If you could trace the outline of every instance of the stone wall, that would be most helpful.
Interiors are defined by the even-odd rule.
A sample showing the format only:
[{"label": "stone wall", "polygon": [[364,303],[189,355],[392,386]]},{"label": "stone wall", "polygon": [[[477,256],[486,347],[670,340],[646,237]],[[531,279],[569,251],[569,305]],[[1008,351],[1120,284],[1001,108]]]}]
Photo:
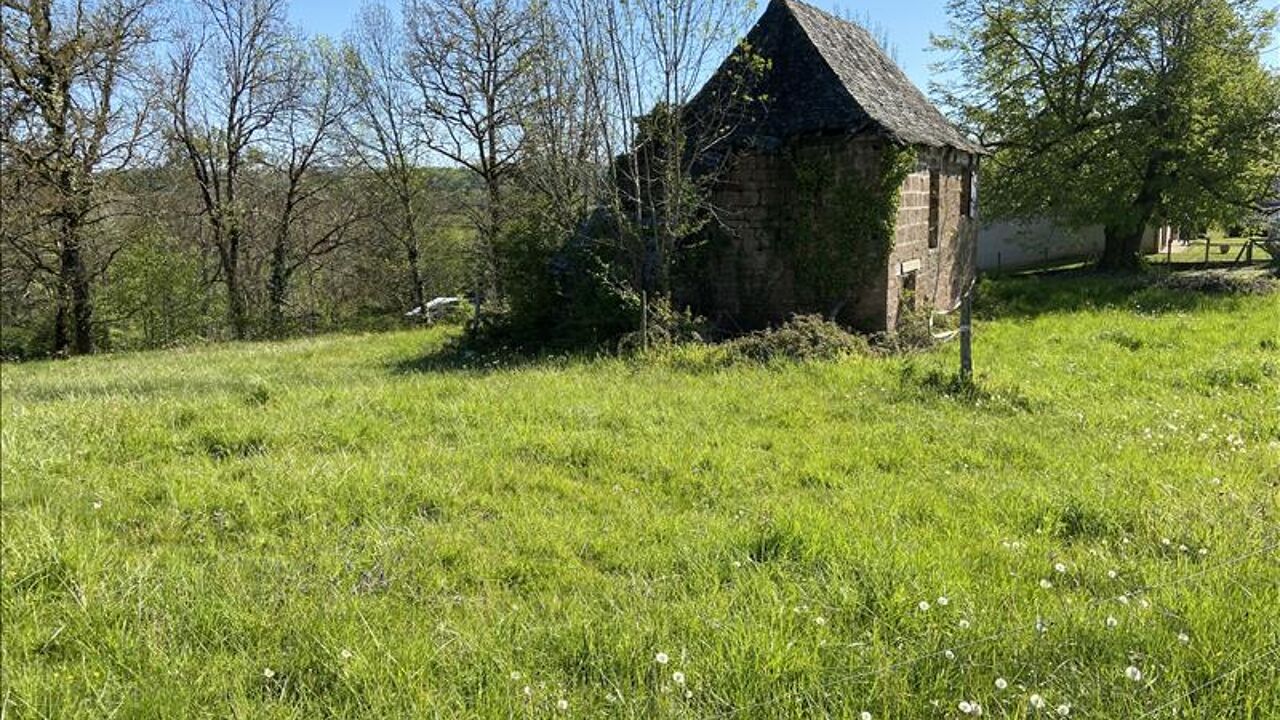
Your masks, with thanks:
[{"label": "stone wall", "polygon": [[[960,218],[964,168],[970,156],[954,151],[919,149],[920,166],[904,183],[893,250],[886,257],[873,238],[859,239],[869,230],[840,226],[840,203],[848,203],[850,189],[877,184],[887,144],[876,137],[820,136],[795,140],[778,152],[745,154],[737,157],[712,194],[717,217],[695,273],[684,281],[679,298],[727,332],[740,332],[783,322],[795,313],[818,313],[862,330],[875,331],[895,326],[905,274],[915,268],[918,301],[947,306],[972,272],[973,238],[967,223]],[[805,246],[806,234],[816,230],[823,232],[846,232],[855,251],[834,257]],[[929,167],[940,171],[940,248],[929,250]],[[854,285],[854,293],[836,291]]]},{"label": "stone wall", "polygon": [[[909,298],[904,297],[904,289],[911,284],[910,274],[914,273],[916,308],[948,309],[955,304],[976,271],[976,218],[964,217],[966,173],[970,171],[971,155],[948,148],[918,148],[917,170],[904,181],[894,247],[887,268],[886,327],[894,327]],[[938,172],[939,203],[937,247],[930,247],[930,216],[931,174]],[[977,215],[971,203],[969,215]]]}]

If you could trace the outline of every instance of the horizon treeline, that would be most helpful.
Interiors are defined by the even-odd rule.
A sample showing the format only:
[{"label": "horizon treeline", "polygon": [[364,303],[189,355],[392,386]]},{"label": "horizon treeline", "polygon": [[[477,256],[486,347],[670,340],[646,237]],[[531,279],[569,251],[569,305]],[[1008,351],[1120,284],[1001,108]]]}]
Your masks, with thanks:
[{"label": "horizon treeline", "polygon": [[[683,164],[697,161],[674,109],[688,102],[712,68],[728,55],[754,9],[735,0],[554,0],[412,0],[365,3],[342,38],[309,36],[288,23],[286,0],[19,0],[3,4],[0,99],[0,357],[17,359],[160,347],[205,340],[271,338],[328,331],[391,328],[410,322],[405,313],[438,295],[466,295],[498,314],[523,311],[541,331],[558,321],[551,309],[565,292],[549,269],[599,208],[613,208],[612,230],[587,244],[606,244],[611,268],[596,284],[613,289],[613,305],[635,288],[665,289],[679,238],[707,219]],[[645,143],[655,149],[645,158],[631,150]],[[634,217],[624,232],[615,220]]]}]

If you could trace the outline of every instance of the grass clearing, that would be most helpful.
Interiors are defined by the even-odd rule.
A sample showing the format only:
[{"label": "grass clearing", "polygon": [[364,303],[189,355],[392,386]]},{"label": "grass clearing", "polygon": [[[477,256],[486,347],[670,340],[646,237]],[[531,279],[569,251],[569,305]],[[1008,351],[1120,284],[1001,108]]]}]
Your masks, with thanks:
[{"label": "grass clearing", "polygon": [[954,346],[918,356],[770,365],[699,363],[701,349],[648,360],[555,359],[488,369],[414,371],[447,338],[443,330],[338,337],[93,358],[3,367],[3,700],[5,717],[858,717],[957,717],[961,701],[981,703],[986,716],[1034,717],[1033,693],[1081,718],[1276,718],[1280,709],[1280,296],[1212,297],[1086,277],[1009,278],[986,284],[975,344],[978,387],[951,384]]}]

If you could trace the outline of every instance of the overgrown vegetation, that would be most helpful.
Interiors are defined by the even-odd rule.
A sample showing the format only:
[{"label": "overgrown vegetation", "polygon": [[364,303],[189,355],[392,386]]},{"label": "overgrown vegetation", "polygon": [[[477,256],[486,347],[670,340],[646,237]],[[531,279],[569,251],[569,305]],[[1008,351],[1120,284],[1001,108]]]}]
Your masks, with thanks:
[{"label": "overgrown vegetation", "polygon": [[[497,367],[426,366],[418,362],[457,331],[441,329],[222,346],[4,366],[0,371],[0,480],[3,492],[0,697],[5,717],[647,717],[943,717],[976,702],[987,717],[1034,717],[1033,695],[1078,717],[1161,717],[1173,705],[1192,717],[1272,717],[1280,713],[1274,650],[1280,615],[1280,508],[1278,504],[1280,295],[1200,295],[1160,311],[1134,300],[1145,290],[1124,280],[1066,275],[1001,279],[982,286],[974,384],[954,381],[954,345],[901,358],[840,351],[837,359],[688,365],[666,359],[716,350],[696,345],[642,358],[548,359]],[[754,357],[808,356],[828,326],[807,320],[752,342]]]}]

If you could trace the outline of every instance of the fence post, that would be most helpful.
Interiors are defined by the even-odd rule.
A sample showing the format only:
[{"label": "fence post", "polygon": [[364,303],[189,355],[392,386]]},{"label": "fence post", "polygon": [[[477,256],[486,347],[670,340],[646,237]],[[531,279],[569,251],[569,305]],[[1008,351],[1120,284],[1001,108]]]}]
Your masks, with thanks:
[{"label": "fence post", "polygon": [[971,311],[973,288],[970,288],[962,298],[959,334],[960,334],[960,380],[965,383],[971,382],[972,376],[971,329],[972,322]]}]

